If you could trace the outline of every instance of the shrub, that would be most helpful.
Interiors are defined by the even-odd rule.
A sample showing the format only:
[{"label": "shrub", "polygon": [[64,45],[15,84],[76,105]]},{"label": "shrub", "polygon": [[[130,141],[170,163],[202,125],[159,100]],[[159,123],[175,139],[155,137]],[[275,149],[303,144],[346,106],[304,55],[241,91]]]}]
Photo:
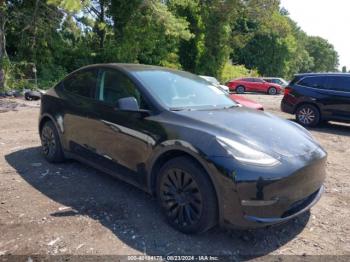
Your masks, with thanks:
[{"label": "shrub", "polygon": [[248,69],[243,65],[232,65],[232,63],[228,62],[227,62],[224,67],[221,74],[220,78],[220,82],[225,83],[233,79],[243,77],[252,76],[250,77],[255,77],[259,76],[258,72],[256,70],[252,70]]}]

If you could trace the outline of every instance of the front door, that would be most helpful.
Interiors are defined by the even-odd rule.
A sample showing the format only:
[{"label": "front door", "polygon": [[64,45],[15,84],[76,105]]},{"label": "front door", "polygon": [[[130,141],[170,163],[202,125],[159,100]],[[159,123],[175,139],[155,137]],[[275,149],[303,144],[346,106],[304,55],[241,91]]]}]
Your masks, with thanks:
[{"label": "front door", "polygon": [[[150,156],[152,151],[152,147],[156,142],[158,129],[157,124],[149,119],[150,117],[146,110],[151,110],[150,105],[146,103],[143,96],[135,84],[124,74],[114,69],[102,68],[99,73],[98,90],[94,107],[97,117],[94,127],[94,137],[91,145],[98,156],[99,164],[114,171],[119,168],[123,171],[121,175],[128,176],[127,179],[140,183],[145,178],[141,175],[145,170],[145,163]],[[138,101],[141,111],[128,111],[120,110],[117,106],[118,99],[126,97],[134,97]]]}]

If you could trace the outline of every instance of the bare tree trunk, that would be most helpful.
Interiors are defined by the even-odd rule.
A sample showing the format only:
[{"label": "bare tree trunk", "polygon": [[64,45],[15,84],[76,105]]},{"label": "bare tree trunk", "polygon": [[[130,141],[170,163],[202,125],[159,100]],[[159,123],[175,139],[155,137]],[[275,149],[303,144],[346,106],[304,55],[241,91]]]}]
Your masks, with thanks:
[{"label": "bare tree trunk", "polygon": [[33,15],[33,33],[31,47],[30,46],[32,57],[32,61],[36,62],[36,50],[37,26],[37,16],[39,4],[40,0],[36,0],[35,5],[35,7]]},{"label": "bare tree trunk", "polygon": [[[97,20],[101,23],[105,23],[105,0],[99,0],[99,5],[100,9],[99,11],[95,9],[96,10],[95,13],[97,16]],[[97,34],[99,38],[99,46],[101,50],[102,48],[103,50],[105,41],[106,35],[106,30],[105,28],[101,29],[98,26],[97,29]]]},{"label": "bare tree trunk", "polygon": [[5,10],[6,4],[5,0],[0,0],[0,90],[5,88],[5,70],[3,67],[2,63],[3,59],[7,57],[6,46],[5,28],[6,22],[6,12]]}]

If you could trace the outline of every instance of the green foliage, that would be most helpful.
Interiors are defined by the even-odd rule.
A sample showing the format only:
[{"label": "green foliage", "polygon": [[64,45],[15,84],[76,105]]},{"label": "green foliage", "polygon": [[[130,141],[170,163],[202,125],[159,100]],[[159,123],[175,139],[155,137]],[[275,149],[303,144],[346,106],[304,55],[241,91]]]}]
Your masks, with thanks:
[{"label": "green foliage", "polygon": [[[307,36],[289,16],[288,10],[280,9],[280,0],[142,0],[25,0],[7,0],[5,5],[0,6],[0,21],[4,28],[0,33],[0,39],[7,40],[6,48],[0,52],[1,57],[5,57],[0,65],[5,71],[6,86],[11,88],[29,86],[34,88],[32,78],[25,69],[27,65],[35,64],[38,71],[38,87],[49,88],[68,73],[82,66],[95,63],[124,62],[150,64],[182,69],[198,74],[215,76],[224,81],[243,76],[256,75],[291,77],[295,73],[316,71],[334,71],[338,64],[338,56],[332,45],[322,38]],[[9,59],[5,58],[7,49]]]},{"label": "green foliage", "polygon": [[326,40],[320,37],[314,37],[312,36],[307,39],[305,47],[308,52],[313,59],[314,65],[310,69],[310,71],[321,72],[336,71],[339,64],[338,55],[333,46]]},{"label": "green foliage", "polygon": [[220,1],[222,0],[209,1],[202,6],[203,19],[205,26],[204,49],[200,57],[197,72],[201,74],[219,77],[221,74],[226,61],[228,60],[231,50],[229,44],[231,33],[231,27],[230,20],[234,17],[236,8],[238,1],[234,0]]},{"label": "green foliage", "polygon": [[226,62],[223,69],[220,77],[219,78],[222,83],[225,83],[233,79],[235,79],[241,77],[247,77],[249,76],[254,77],[258,77],[259,75],[257,71],[252,69],[251,70],[247,69],[244,65],[232,65],[230,62]]}]

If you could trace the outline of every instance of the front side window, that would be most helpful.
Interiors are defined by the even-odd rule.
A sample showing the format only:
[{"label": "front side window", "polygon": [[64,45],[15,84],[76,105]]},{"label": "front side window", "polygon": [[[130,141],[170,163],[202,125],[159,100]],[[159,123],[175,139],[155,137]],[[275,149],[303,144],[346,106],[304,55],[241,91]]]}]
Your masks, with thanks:
[{"label": "front side window", "polygon": [[167,107],[172,110],[219,108],[230,107],[236,105],[225,93],[205,80],[195,75],[186,72],[178,71],[171,71],[159,69],[160,70],[142,70],[133,72],[134,76],[148,89],[151,94],[159,100]]},{"label": "front side window", "polygon": [[328,77],[322,76],[318,76],[314,77],[306,77],[299,81],[298,85],[314,88],[320,89],[324,89],[327,87]]},{"label": "front side window", "polygon": [[99,87],[97,96],[99,101],[102,101],[112,106],[116,106],[119,99],[129,97],[135,97],[139,104],[141,109],[147,109],[147,106],[142,97],[139,91],[132,81],[126,76],[118,71],[110,69],[106,69],[101,71],[100,76]]},{"label": "front side window", "polygon": [[65,90],[71,93],[85,97],[92,98],[94,98],[96,90],[97,79],[97,75],[98,73],[96,69],[87,69],[85,70],[79,71],[71,75],[68,79],[64,80],[63,85]]},{"label": "front side window", "polygon": [[350,92],[350,75],[349,77],[337,76],[333,76],[332,78],[331,76],[330,85],[331,89],[337,91]]}]

